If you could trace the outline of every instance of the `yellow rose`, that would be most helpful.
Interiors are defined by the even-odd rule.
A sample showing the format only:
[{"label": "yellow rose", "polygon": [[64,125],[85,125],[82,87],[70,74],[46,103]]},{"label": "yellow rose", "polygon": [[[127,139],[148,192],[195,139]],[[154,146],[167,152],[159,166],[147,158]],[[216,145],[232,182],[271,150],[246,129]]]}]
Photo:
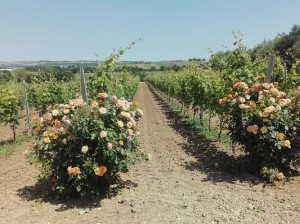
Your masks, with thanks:
[{"label": "yellow rose", "polygon": [[89,104],[93,107],[97,107],[98,105],[99,104],[95,101],[93,101]]},{"label": "yellow rose", "polygon": [[82,98],[77,98],[76,100],[75,98],[74,105],[75,106],[79,107],[83,106],[84,102]]},{"label": "yellow rose", "polygon": [[64,109],[70,109],[70,105],[69,104],[65,104],[64,107]]},{"label": "yellow rose", "polygon": [[123,122],[122,121],[118,121],[117,124],[118,127],[121,128],[124,126]]},{"label": "yellow rose", "polygon": [[279,133],[278,136],[278,140],[281,140],[279,141],[283,140],[284,136],[283,133]]},{"label": "yellow rose", "polygon": [[266,127],[264,125],[260,130],[263,134],[267,132],[268,131]]},{"label": "yellow rose", "polygon": [[49,137],[45,137],[44,139],[44,143],[50,143],[50,138]]},{"label": "yellow rose", "polygon": [[82,147],[81,150],[82,153],[85,154],[87,153],[89,149],[88,146],[86,146],[86,145]]},{"label": "yellow rose", "polygon": [[254,101],[252,101],[249,103],[249,107],[252,109],[256,107],[256,105]]},{"label": "yellow rose", "polygon": [[241,104],[240,103],[239,108],[243,110],[244,109],[247,107],[245,104]]},{"label": "yellow rose", "polygon": [[64,114],[68,114],[69,113],[69,109],[64,109],[63,112]]},{"label": "yellow rose", "polygon": [[290,148],[291,144],[289,140],[286,140],[283,142],[283,146],[286,147]]},{"label": "yellow rose", "polygon": [[100,93],[98,94],[99,98],[102,98],[103,99],[108,97],[108,94],[105,92]]},{"label": "yellow rose", "polygon": [[269,102],[274,103],[275,103],[275,99],[276,98],[272,97],[270,99],[269,97]]},{"label": "yellow rose", "polygon": [[277,173],[276,174],[276,178],[279,180],[283,179],[284,178],[285,178],[284,174],[281,172]]},{"label": "yellow rose", "polygon": [[268,113],[272,113],[276,108],[274,106],[270,106],[266,108],[265,107],[264,112]]},{"label": "yellow rose", "polygon": [[246,101],[244,97],[239,97],[239,99],[238,99],[240,103],[245,103],[245,101]]},{"label": "yellow rose", "polygon": [[118,116],[120,119],[125,118],[126,114],[126,112],[122,111]]},{"label": "yellow rose", "polygon": [[286,106],[291,103],[291,100],[289,99],[280,99],[279,102],[280,107],[282,107]]},{"label": "yellow rose", "polygon": [[279,96],[280,93],[278,89],[276,88],[271,88],[270,91],[271,94],[276,97]]},{"label": "yellow rose", "polygon": [[269,89],[270,88],[270,84],[266,83],[265,83],[262,85],[264,89]]},{"label": "yellow rose", "polygon": [[54,116],[58,116],[59,115],[59,111],[55,109],[55,110],[52,111],[52,115]]},{"label": "yellow rose", "polygon": [[262,116],[264,117],[268,117],[269,115],[269,113],[265,111],[263,111]]},{"label": "yellow rose", "polygon": [[263,102],[262,104],[261,102],[260,107],[265,108],[266,106]]},{"label": "yellow rose", "polygon": [[128,121],[130,122],[127,122],[126,126],[128,127],[126,128],[132,128],[133,126],[132,122]]}]

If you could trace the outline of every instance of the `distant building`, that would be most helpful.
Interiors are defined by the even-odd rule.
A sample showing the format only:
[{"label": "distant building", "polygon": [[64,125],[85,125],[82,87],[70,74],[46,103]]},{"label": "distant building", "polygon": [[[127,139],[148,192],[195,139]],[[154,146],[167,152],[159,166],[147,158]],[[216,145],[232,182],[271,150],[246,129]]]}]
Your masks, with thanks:
[{"label": "distant building", "polygon": [[0,69],[0,71],[8,71],[12,72],[14,69]]}]

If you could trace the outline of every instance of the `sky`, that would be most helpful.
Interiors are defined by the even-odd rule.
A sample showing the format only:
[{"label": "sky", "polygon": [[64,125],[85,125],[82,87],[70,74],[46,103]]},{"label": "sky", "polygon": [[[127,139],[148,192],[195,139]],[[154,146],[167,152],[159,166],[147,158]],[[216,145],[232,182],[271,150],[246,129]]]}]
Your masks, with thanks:
[{"label": "sky", "polygon": [[115,49],[126,48],[132,41],[142,38],[119,59],[123,61],[150,61],[173,60],[186,60],[190,58],[208,58],[210,54],[208,50],[210,48],[215,52],[220,50],[231,49],[234,41],[233,31],[243,33],[243,41],[246,46],[251,48],[265,40],[273,39],[278,33],[288,33],[294,24],[300,25],[300,0],[0,0],[0,61],[70,60],[105,60]]}]

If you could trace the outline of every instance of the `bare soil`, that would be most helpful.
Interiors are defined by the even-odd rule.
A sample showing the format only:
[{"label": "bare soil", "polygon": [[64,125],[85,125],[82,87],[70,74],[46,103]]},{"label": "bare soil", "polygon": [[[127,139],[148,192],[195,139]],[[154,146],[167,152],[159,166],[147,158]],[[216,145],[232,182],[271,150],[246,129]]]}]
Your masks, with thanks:
[{"label": "bare soil", "polygon": [[[10,124],[8,124],[4,126],[4,124],[1,124],[0,127],[0,143],[11,141],[13,140],[13,132],[9,125]],[[23,118],[21,119],[20,120],[20,124],[17,126],[16,131],[16,136],[18,136],[27,132],[28,130],[27,121]]]},{"label": "bare soil", "polygon": [[32,146],[32,142],[27,142],[18,148],[14,154],[7,158],[0,158],[0,223],[27,223],[33,224],[64,223],[86,223],[90,224],[103,223],[218,223],[300,223],[300,202],[299,198],[300,179],[297,177],[287,183],[266,184],[253,175],[239,168],[243,160],[221,150],[212,142],[199,138],[193,130],[168,109],[167,105],[144,83],[140,83],[138,93],[136,97],[144,111],[145,115],[140,122],[141,140],[141,148],[151,155],[151,160],[131,167],[129,172],[121,175],[122,180],[119,184],[112,186],[111,192],[101,199],[90,200],[84,199],[73,199],[66,201],[55,199],[51,193],[51,186],[38,178],[39,172],[25,160],[25,155]]}]

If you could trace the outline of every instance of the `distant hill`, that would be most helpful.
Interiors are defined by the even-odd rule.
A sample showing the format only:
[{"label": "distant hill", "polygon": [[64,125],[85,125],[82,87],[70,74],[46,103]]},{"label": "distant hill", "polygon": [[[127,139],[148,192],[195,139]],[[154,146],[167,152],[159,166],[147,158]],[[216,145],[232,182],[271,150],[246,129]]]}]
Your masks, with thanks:
[{"label": "distant hill", "polygon": [[[95,67],[99,64],[97,63],[101,64],[102,61],[97,62],[97,61],[82,60],[70,61],[55,61],[41,60],[39,61],[22,61],[6,62],[0,61],[0,69],[7,69],[18,68],[34,66],[45,66],[49,67],[56,66],[60,67],[75,66],[82,65],[85,67]],[[175,65],[180,66],[185,66],[196,65],[200,63],[197,61],[189,61],[177,60],[175,61],[160,61],[156,62],[146,61],[122,61],[118,62],[117,67],[127,66],[140,68],[144,70],[147,70],[153,68],[154,66],[156,70],[161,68],[161,66],[170,67]]]}]

